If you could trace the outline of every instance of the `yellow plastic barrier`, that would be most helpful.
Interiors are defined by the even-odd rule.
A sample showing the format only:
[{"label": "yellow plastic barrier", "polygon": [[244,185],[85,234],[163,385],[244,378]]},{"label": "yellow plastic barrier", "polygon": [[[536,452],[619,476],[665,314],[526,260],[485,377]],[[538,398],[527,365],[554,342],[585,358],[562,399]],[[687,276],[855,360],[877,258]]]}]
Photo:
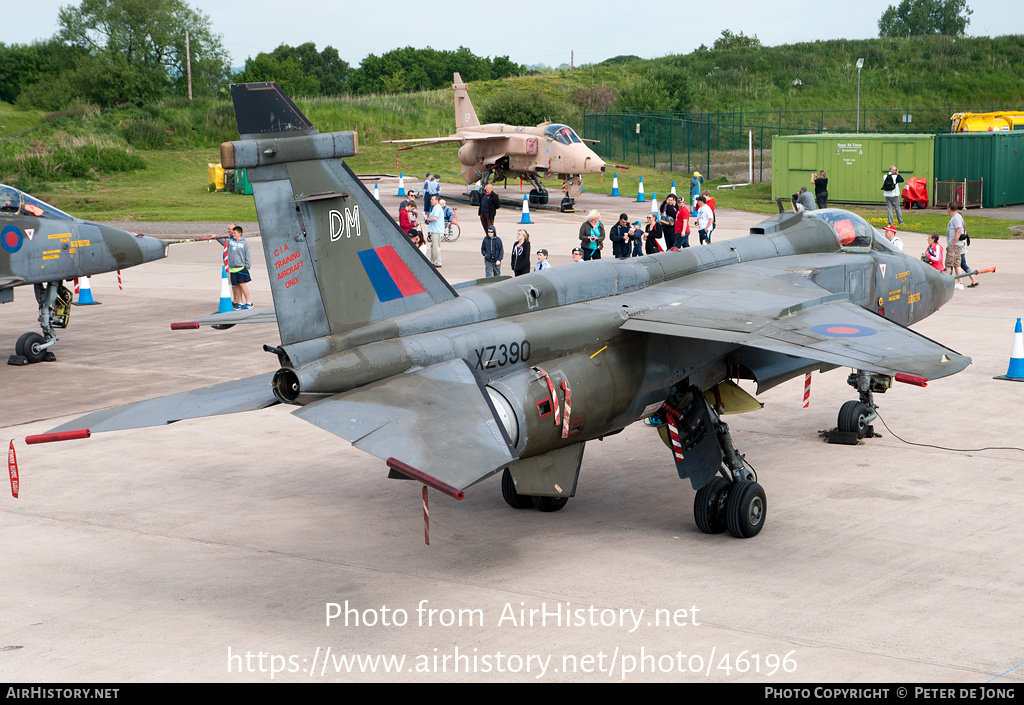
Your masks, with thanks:
[{"label": "yellow plastic barrier", "polygon": [[218,163],[208,163],[208,181],[211,191],[225,191],[224,174],[224,168]]}]

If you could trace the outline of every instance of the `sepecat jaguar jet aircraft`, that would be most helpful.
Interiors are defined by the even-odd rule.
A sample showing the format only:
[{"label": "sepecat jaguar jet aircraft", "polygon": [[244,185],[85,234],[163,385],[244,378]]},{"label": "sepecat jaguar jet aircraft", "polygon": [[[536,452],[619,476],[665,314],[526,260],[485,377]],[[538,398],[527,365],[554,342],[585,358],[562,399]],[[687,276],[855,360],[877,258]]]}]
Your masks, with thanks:
[{"label": "sepecat jaguar jet aircraft", "polygon": [[53,430],[111,431],[283,404],[295,405],[295,415],[386,461],[393,477],[411,477],[460,498],[466,489],[500,471],[502,495],[511,507],[558,511],[575,495],[586,444],[645,419],[657,426],[677,472],[697,490],[693,515],[701,531],[752,538],[764,527],[767,505],[764,491],[735,445],[723,415],[760,406],[734,380],[753,379],[759,392],[812,370],[853,367],[849,380],[859,394],[839,411],[839,429],[861,435],[875,416],[873,394],[887,390],[894,378],[917,383],[962,371],[971,360],[907,328],[951,299],[954,279],[902,254],[860,216],[837,209],[772,216],[752,229],[748,237],[621,261],[599,260],[456,289],[449,286],[352,173],[343,159],[356,153],[353,132],[319,134],[276,84],[238,84],[231,88],[241,140],[221,145],[224,167],[250,170],[281,342],[264,348],[279,358],[278,372],[93,413]]},{"label": "sepecat jaguar jet aircraft", "polygon": [[58,340],[55,329],[67,327],[70,319],[72,292],[62,283],[78,278],[119,270],[165,257],[168,242],[77,219],[13,187],[0,185],[0,303],[13,302],[14,286],[34,285],[42,334],[31,332],[23,334],[15,344],[15,354],[9,358],[9,364],[22,365],[55,359],[50,349]]}]

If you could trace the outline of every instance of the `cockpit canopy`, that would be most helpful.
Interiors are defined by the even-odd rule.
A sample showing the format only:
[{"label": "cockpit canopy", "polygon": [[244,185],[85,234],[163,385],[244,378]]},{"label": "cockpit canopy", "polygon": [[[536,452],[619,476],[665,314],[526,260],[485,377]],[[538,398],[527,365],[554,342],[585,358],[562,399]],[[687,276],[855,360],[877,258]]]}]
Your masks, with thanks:
[{"label": "cockpit canopy", "polygon": [[571,127],[561,124],[551,124],[545,128],[544,132],[545,136],[551,137],[563,144],[568,145],[572,143],[581,143],[582,141]]},{"label": "cockpit canopy", "polygon": [[827,222],[837,234],[841,246],[844,250],[849,249],[857,250],[872,249],[878,251],[899,253],[898,249],[880,232],[859,215],[845,210],[828,208],[819,210],[806,211],[806,215],[821,219]]},{"label": "cockpit canopy", "polygon": [[43,217],[68,220],[73,220],[73,217],[54,207],[15,188],[0,184],[0,215],[29,215],[37,217]]}]

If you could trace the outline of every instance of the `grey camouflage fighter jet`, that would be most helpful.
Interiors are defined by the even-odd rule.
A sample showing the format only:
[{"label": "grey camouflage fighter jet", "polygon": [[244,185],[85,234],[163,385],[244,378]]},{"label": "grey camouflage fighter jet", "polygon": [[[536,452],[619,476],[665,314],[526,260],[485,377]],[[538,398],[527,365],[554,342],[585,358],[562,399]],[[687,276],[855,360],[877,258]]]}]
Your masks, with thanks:
[{"label": "grey camouflage fighter jet", "polygon": [[759,404],[733,380],[753,379],[759,392],[809,371],[851,366],[850,380],[860,397],[843,405],[838,421],[850,434],[863,430],[875,416],[873,394],[887,389],[895,376],[915,381],[952,375],[971,360],[906,328],[951,299],[953,279],[894,249],[884,236],[855,214],[834,209],[769,217],[741,239],[621,261],[598,260],[465,288],[451,288],[356,178],[343,160],[356,151],[353,132],[319,133],[275,84],[244,84],[231,87],[241,139],[221,146],[224,167],[247,168],[252,182],[281,340],[278,346],[265,346],[281,363],[275,373],[94,413],[54,430],[89,429],[93,432],[162,424],[190,418],[291,404],[295,415],[388,462],[392,477],[412,477],[455,496],[499,471],[504,500],[513,507],[557,511],[576,493],[585,445],[646,418],[659,428],[679,474],[697,490],[693,515],[701,531],[751,538],[761,530],[766,516],[766,494],[735,447],[723,415]]},{"label": "grey camouflage fighter jet", "polygon": [[62,283],[71,279],[115,271],[165,257],[167,242],[75,218],[46,203],[12,187],[0,185],[0,303],[13,302],[14,286],[34,285],[42,334],[30,332],[19,337],[9,363],[19,365],[55,359],[50,349],[58,340],[55,329],[67,327],[70,319],[72,292]]}]

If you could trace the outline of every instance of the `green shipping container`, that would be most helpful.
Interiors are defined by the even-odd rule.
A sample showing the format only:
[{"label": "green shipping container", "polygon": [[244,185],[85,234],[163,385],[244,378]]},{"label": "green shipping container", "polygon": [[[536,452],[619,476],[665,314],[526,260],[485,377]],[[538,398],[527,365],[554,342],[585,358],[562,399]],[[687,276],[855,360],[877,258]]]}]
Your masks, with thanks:
[{"label": "green shipping container", "polygon": [[833,134],[828,133],[794,136],[775,136],[772,145],[772,197],[787,200],[803,186],[813,193],[811,174],[823,169],[827,172],[829,204],[885,204],[881,188],[886,173],[891,165],[896,165],[905,180],[914,177],[927,179],[929,199],[932,195],[934,171],[935,136],[931,134]]},{"label": "green shipping container", "polygon": [[253,195],[252,186],[247,177],[246,169],[235,169],[235,191],[247,195]]},{"label": "green shipping container", "polygon": [[955,133],[937,135],[935,153],[935,177],[941,181],[982,180],[982,206],[987,208],[1024,203],[1024,131]]}]

